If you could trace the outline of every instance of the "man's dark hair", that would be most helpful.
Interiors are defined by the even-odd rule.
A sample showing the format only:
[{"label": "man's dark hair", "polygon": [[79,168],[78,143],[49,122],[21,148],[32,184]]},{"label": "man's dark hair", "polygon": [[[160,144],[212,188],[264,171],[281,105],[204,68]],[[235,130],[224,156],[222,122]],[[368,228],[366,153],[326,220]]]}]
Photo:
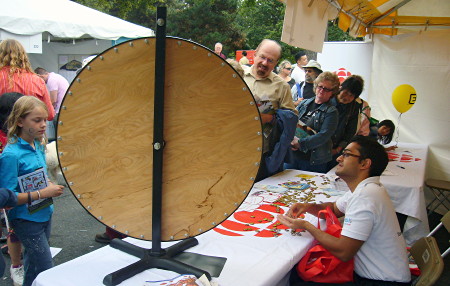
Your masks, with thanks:
[{"label": "man's dark hair", "polygon": [[388,156],[383,146],[377,142],[374,138],[366,136],[357,135],[353,137],[350,141],[350,143],[356,143],[359,145],[358,150],[361,154],[360,161],[367,159],[371,159],[371,164],[369,172],[370,177],[376,176],[380,176],[384,171],[388,163]]},{"label": "man's dark hair", "polygon": [[37,67],[34,71],[35,73],[39,75],[43,75],[48,73],[48,71],[41,67]]},{"label": "man's dark hair", "polygon": [[246,51],[242,51],[242,55],[245,56],[247,56],[247,52]]},{"label": "man's dark hair", "polygon": [[24,95],[21,93],[15,92],[11,92],[9,93],[5,93],[1,95],[0,96],[0,128],[6,135],[7,133],[7,126],[6,121],[12,110],[15,102],[21,97]]},{"label": "man's dark hair", "polygon": [[347,90],[354,95],[355,99],[359,97],[363,90],[364,86],[364,81],[361,76],[356,75],[352,75],[352,76],[346,78],[342,84],[340,90]]},{"label": "man's dark hair", "polygon": [[296,55],[295,53],[294,59],[295,57],[295,62],[299,62],[297,61],[302,57],[306,55],[305,51],[299,51]]}]

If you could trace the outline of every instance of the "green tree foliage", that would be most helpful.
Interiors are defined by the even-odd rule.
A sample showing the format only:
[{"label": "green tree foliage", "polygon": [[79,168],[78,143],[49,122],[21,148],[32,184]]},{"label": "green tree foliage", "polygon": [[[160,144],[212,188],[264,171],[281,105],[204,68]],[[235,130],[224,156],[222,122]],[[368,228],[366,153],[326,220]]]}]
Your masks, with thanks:
[{"label": "green tree foliage", "polygon": [[282,32],[285,9],[285,5],[279,1],[249,0],[243,0],[239,9],[237,20],[238,25],[245,34],[246,38],[245,46],[241,47],[244,49],[256,49],[257,45],[265,38],[276,40],[282,45],[283,50],[282,59],[287,59],[294,63],[294,55],[301,49],[280,42]]},{"label": "green tree foliage", "polygon": [[244,42],[244,37],[240,30],[236,25],[236,17],[238,6],[238,0],[188,0],[184,1],[180,0],[171,7],[169,6],[167,29],[167,33],[171,35],[192,40],[207,47],[214,49],[215,42],[221,42],[223,45],[223,52],[229,56],[237,49],[243,46]]},{"label": "green tree foliage", "polygon": [[[246,49],[256,49],[257,45],[265,38],[276,40],[280,42],[282,31],[285,9],[285,4],[275,0],[72,0],[78,3],[142,26],[155,29],[156,15],[157,6],[164,5],[168,7],[167,31],[168,35],[189,39],[212,49],[217,41],[224,45],[224,53],[233,58],[235,50]],[[331,21],[328,26],[327,41],[349,41],[360,40],[352,37],[338,28],[336,22]],[[294,56],[300,49],[281,42],[283,50],[282,59],[287,59],[294,63]],[[310,59],[315,57],[314,52],[306,51]]]}]

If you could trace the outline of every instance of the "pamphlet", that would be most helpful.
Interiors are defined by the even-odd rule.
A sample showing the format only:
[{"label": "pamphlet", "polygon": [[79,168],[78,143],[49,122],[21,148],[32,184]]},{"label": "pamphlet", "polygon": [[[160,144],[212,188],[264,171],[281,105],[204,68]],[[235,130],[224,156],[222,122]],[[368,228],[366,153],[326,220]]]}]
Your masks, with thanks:
[{"label": "pamphlet", "polygon": [[175,277],[171,279],[166,280],[152,281],[147,281],[142,285],[145,286],[178,286],[178,285],[182,286],[186,285],[199,286],[211,285],[207,279],[206,278],[207,284],[204,284],[205,280],[197,279],[194,275],[186,274],[182,274],[180,275]]},{"label": "pamphlet", "polygon": [[[48,179],[43,168],[40,168],[33,172],[18,177],[19,186],[22,193],[34,192],[46,188],[48,185]],[[53,202],[52,198],[44,198],[46,199],[41,199],[33,201],[29,206],[28,204],[28,210],[30,214],[32,214],[54,203]]]},{"label": "pamphlet", "polygon": [[[267,95],[263,95],[261,98],[255,97],[258,108],[260,113],[263,114],[269,114],[273,115],[275,114],[275,110],[273,107],[272,103]],[[265,123],[263,126],[263,133],[265,138],[268,138],[273,128],[272,124],[270,123]]]},{"label": "pamphlet", "polygon": [[300,139],[303,138],[310,136],[311,136],[317,133],[315,130],[307,126],[303,121],[299,120],[298,120],[296,129],[295,136]]}]

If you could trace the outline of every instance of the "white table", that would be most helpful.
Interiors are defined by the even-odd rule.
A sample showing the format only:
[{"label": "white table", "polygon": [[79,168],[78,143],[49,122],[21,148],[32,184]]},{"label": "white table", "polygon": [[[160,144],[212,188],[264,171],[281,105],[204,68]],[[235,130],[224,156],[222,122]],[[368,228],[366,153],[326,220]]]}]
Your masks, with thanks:
[{"label": "white table", "polygon": [[[408,216],[404,228],[403,232],[407,245],[411,246],[416,241],[429,233],[429,228],[424,193],[424,185],[426,164],[428,149],[428,145],[408,143],[398,143],[398,148],[393,151],[388,152],[390,160],[386,169],[382,175],[380,181],[385,186],[397,212]],[[336,167],[328,172],[331,177],[335,172]]]},{"label": "white table", "polygon": [[[287,170],[279,174],[261,181],[255,185],[251,192],[239,209],[223,223],[216,228],[196,237],[200,243],[187,251],[213,256],[226,257],[227,261],[219,277],[212,279],[221,286],[236,286],[243,285],[262,286],[287,285],[287,275],[292,267],[301,259],[313,241],[312,235],[305,232],[300,236],[292,236],[290,231],[281,230],[278,236],[267,228],[276,222],[277,208],[270,205],[281,197],[296,200],[300,197],[293,198],[291,194],[301,194],[305,196],[312,188],[308,188],[305,192],[289,190],[283,193],[278,184],[289,181],[297,181],[310,184],[313,188],[317,188],[314,192],[313,201],[334,201],[344,192],[335,190],[339,188],[324,175],[293,170]],[[138,261],[138,258],[107,246],[102,248],[60,265],[40,274],[34,282],[32,286],[72,286],[87,285],[91,286],[102,285],[103,278],[108,274]],[[151,268],[121,283],[120,285],[143,285],[144,281],[153,281],[167,279],[177,276],[174,272]],[[247,226],[257,228],[261,231],[244,231],[240,225],[242,220],[257,219],[262,214],[269,219]],[[126,238],[128,242],[147,248],[151,248],[151,242],[134,239]],[[309,215],[305,218],[317,225],[317,218]],[[279,207],[280,214],[288,210],[288,206]],[[163,248],[173,243],[162,243]],[[271,215],[275,218],[270,219]]]}]

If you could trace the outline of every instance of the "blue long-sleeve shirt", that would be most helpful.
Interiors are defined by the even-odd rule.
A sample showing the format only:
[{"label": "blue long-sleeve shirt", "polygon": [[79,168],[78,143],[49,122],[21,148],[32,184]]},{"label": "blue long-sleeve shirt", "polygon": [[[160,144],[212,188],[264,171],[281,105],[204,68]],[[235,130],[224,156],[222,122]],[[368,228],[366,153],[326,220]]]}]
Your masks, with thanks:
[{"label": "blue long-sleeve shirt", "polygon": [[[5,188],[14,191],[16,195],[20,193],[20,188],[18,182],[18,177],[32,172],[40,168],[44,168],[45,172],[47,169],[44,148],[38,141],[35,141],[36,150],[29,143],[19,137],[16,143],[8,143],[0,157],[0,188]],[[45,222],[50,220],[53,210],[53,205],[44,208],[32,214],[29,214],[26,204],[15,207],[8,212],[8,216],[10,220],[18,218],[31,221],[40,222]]]}]

